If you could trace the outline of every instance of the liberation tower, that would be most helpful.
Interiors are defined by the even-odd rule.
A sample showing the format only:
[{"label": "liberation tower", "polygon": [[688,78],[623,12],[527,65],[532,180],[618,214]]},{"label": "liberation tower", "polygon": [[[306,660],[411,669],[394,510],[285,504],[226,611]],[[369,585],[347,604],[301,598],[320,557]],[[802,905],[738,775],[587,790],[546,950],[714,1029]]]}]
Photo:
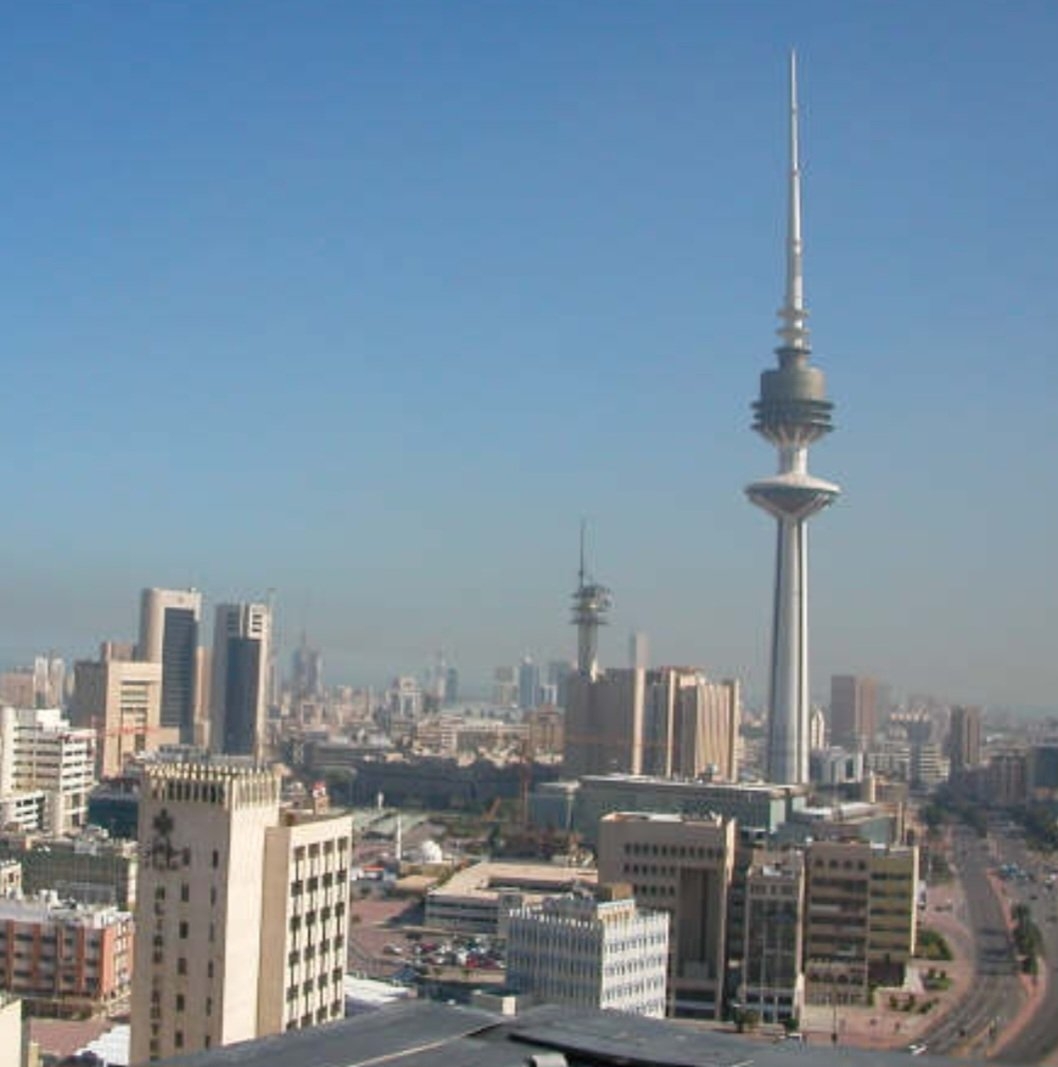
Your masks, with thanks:
[{"label": "liberation tower", "polygon": [[594,680],[598,673],[598,630],[601,625],[606,625],[606,614],[612,605],[611,591],[606,587],[592,581],[587,577],[585,563],[585,524],[582,520],[580,532],[580,564],[578,574],[578,586],[573,595],[573,610],[572,621],[578,630],[578,645],[577,668],[579,674]]},{"label": "liberation tower", "polygon": [[777,518],[778,533],[769,685],[767,778],[775,784],[800,784],[809,781],[809,717],[807,579],[807,520],[841,494],[838,486],[808,474],[807,447],[831,430],[831,403],[826,398],[824,374],[808,364],[810,352],[803,287],[796,55],[790,54],[790,161],[785,303],[778,313],[782,324],[779,329],[778,368],[762,372],[759,399],[754,402],[754,430],[778,448],[778,474],[747,486],[748,499]]}]

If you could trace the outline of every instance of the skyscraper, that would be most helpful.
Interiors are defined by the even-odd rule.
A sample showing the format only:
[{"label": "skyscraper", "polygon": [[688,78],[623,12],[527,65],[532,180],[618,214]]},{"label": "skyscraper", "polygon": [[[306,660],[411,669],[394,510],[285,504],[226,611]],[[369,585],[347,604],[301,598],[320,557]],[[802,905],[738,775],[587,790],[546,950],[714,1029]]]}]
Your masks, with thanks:
[{"label": "skyscraper", "polygon": [[137,1064],[331,1021],[343,1015],[351,823],[349,815],[324,815],[280,809],[279,775],[272,769],[204,761],[192,763],[158,763],[145,766],[140,800],[139,831],[140,850],[131,1010],[133,1063]]},{"label": "skyscraper", "polygon": [[830,743],[855,751],[865,751],[874,737],[877,727],[877,682],[871,678],[859,676],[836,675],[831,678],[830,726]]},{"label": "skyscraper", "polygon": [[180,743],[189,744],[194,743],[194,726],[197,709],[198,680],[197,675],[199,635],[202,601],[201,593],[195,590],[172,590],[156,588],[142,590],[138,660],[162,664],[162,682],[159,726],[177,731]]},{"label": "skyscraper", "polygon": [[213,647],[213,672],[210,747],[213,752],[231,755],[251,755],[259,758],[263,754],[268,670],[271,660],[271,613],[267,604],[262,603],[220,604],[216,612]]},{"label": "skyscraper", "polygon": [[519,667],[518,678],[518,705],[521,710],[529,710],[536,707],[539,703],[540,689],[540,668],[528,654],[523,659]]},{"label": "skyscraper", "polygon": [[807,519],[837,498],[840,488],[807,473],[808,446],[830,431],[832,403],[827,400],[823,372],[809,365],[810,349],[803,286],[796,57],[790,56],[790,161],[785,303],[778,313],[782,324],[779,330],[778,367],[762,373],[759,398],[754,404],[754,429],[778,449],[778,473],[747,486],[748,499],[776,518],[778,532],[770,663],[767,775],[770,782],[784,785],[808,782],[809,725],[807,567]]},{"label": "skyscraper", "polygon": [[981,731],[982,717],[980,708],[967,706],[954,706],[951,711],[948,751],[950,762],[950,773],[954,775],[981,763]]}]

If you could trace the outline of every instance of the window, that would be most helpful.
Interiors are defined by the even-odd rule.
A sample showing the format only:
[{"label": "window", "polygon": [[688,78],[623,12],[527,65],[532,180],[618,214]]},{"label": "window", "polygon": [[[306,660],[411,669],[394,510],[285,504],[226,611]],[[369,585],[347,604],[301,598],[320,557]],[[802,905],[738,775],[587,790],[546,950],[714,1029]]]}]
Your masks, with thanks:
[{"label": "window", "polygon": [[184,957],[179,957],[177,961],[177,973],[180,975],[187,975],[187,959]]},{"label": "window", "polygon": [[165,899],[166,893],[165,886],[160,885],[155,888],[155,900],[161,901]]},{"label": "window", "polygon": [[185,919],[179,922],[179,938],[183,940],[187,939],[189,930],[189,924]]},{"label": "window", "polygon": [[211,959],[207,964],[207,977],[213,978],[214,974],[214,964]]},{"label": "window", "polygon": [[175,999],[175,1008],[176,1012],[181,1013],[185,1011],[185,996],[181,993],[177,993]]},{"label": "window", "polygon": [[183,1032],[179,1030],[174,1032],[174,1047],[178,1049],[182,1049],[184,1043]]},{"label": "window", "polygon": [[185,903],[189,902],[190,896],[190,887],[188,883],[183,883],[181,886],[181,901]]},{"label": "window", "polygon": [[216,848],[212,852],[212,866],[215,870],[219,867],[219,852]]}]

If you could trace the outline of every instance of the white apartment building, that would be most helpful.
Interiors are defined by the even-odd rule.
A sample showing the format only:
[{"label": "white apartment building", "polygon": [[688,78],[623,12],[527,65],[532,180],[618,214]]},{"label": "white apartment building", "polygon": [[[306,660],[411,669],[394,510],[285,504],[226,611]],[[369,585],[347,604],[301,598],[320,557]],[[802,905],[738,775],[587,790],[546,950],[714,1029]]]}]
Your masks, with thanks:
[{"label": "white apartment building", "polygon": [[141,854],[137,891],[137,938],[132,1000],[132,1063],[137,1064],[341,1018],[348,917],[348,863],[351,846],[351,817],[340,815],[316,816],[279,810],[279,779],[274,771],[244,762],[205,760],[195,763],[161,762],[144,766],[140,803],[139,839]]},{"label": "white apartment building", "polygon": [[640,911],[625,887],[606,887],[597,894],[587,891],[547,899],[537,906],[518,909],[510,915],[507,946],[508,985],[548,1003],[611,1010],[660,1018],[665,1015],[669,932],[669,916],[662,912]]},{"label": "white apartment building", "polygon": [[87,797],[95,783],[95,734],[92,730],[73,728],[58,708],[40,709],[19,709],[4,706],[0,711],[0,809],[22,828],[29,830],[37,829],[54,834],[66,834],[84,825],[87,817]]}]

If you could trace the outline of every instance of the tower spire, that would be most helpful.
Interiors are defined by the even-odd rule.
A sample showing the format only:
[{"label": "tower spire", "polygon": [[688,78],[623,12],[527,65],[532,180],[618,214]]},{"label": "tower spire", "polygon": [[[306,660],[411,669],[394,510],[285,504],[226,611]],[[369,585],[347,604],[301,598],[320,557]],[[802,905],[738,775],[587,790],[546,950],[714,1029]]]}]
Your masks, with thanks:
[{"label": "tower spire", "polygon": [[783,358],[790,359],[809,352],[808,333],[806,322],[808,313],[805,307],[803,285],[803,250],[801,208],[801,178],[799,158],[799,113],[797,83],[797,52],[791,49],[789,65],[789,165],[788,188],[788,218],[786,248],[786,280],[784,305],[778,313],[783,325],[776,331],[784,343],[777,353]]},{"label": "tower spire", "polygon": [[779,312],[781,345],[776,349],[779,366],[761,374],[759,398],[754,402],[754,429],[778,449],[778,473],[747,486],[748,498],[777,520],[777,549],[769,681],[768,780],[774,783],[807,783],[809,702],[807,591],[808,587],[807,520],[838,498],[839,486],[808,474],[808,447],[830,431],[832,403],[827,399],[823,371],[808,364],[809,346],[803,290],[801,205],[796,54],[791,52],[789,78],[789,136],[788,219],[785,300]]}]

